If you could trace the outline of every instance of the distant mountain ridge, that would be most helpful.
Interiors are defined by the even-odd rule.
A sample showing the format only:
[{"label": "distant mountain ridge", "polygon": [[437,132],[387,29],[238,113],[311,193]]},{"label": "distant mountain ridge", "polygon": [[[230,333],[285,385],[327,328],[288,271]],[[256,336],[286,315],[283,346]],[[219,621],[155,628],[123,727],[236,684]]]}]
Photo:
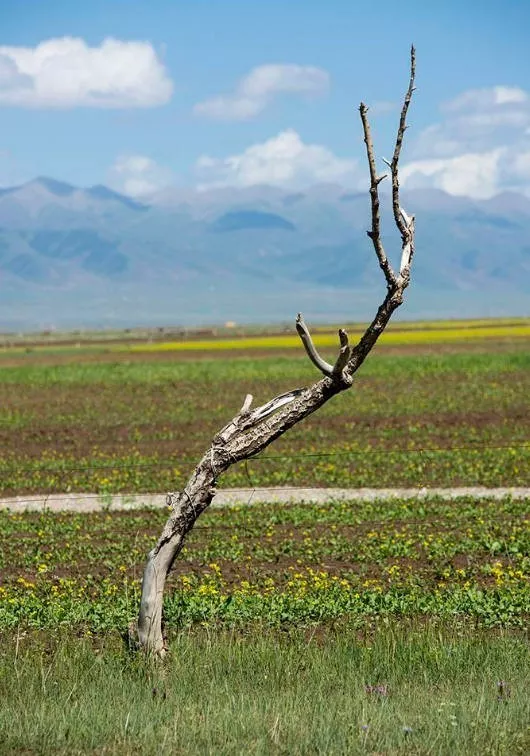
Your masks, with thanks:
[{"label": "distant mountain ridge", "polygon": [[[227,320],[268,322],[291,319],[300,308],[316,320],[342,320],[372,316],[384,285],[366,232],[371,218],[368,193],[352,192],[336,185],[320,185],[296,193],[269,186],[206,191],[166,190],[142,203],[102,185],[84,189],[44,176],[22,185],[0,189],[0,331],[51,328],[214,323]],[[417,217],[417,247],[413,278],[404,314],[407,318],[470,315],[525,315],[530,311],[530,199],[511,192],[483,202],[425,189],[402,193],[403,207]],[[384,208],[382,231],[389,256],[399,260],[399,239],[390,216],[389,197],[382,197]]]}]

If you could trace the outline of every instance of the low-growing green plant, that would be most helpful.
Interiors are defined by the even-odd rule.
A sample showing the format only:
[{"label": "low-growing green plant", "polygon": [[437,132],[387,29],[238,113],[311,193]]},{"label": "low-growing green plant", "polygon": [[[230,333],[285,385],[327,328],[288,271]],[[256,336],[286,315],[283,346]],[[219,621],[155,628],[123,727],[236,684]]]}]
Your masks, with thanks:
[{"label": "low-growing green plant", "polygon": [[[369,624],[375,617],[460,616],[484,627],[523,627],[530,616],[530,533],[527,502],[507,497],[502,500],[463,498],[452,501],[439,499],[362,502],[332,501],[322,504],[265,505],[257,503],[244,507],[213,508],[190,535],[174,570],[165,607],[166,624],[170,630],[203,623],[239,627],[258,622],[261,626],[309,625],[348,616]],[[56,628],[66,625],[94,633],[125,628],[136,612],[144,557],[166,514],[160,511],[108,512],[86,516],[73,513],[0,514],[0,535],[5,546],[0,554],[0,628]]]},{"label": "low-growing green plant", "polygon": [[[259,400],[290,387],[307,384],[313,377],[311,365],[302,357],[245,357],[224,360],[200,360],[103,364],[32,365],[0,368],[0,492],[3,496],[77,491],[103,493],[161,492],[179,488],[202,453],[205,442],[227,421],[248,390]],[[245,465],[234,466],[222,480],[222,485],[239,487],[301,485],[354,487],[379,486],[526,485],[530,477],[530,414],[528,410],[530,356],[523,348],[511,353],[388,355],[383,351],[374,354],[357,379],[358,389],[338,396],[317,414],[276,442],[273,449]],[[214,382],[219,389],[214,398],[208,388]]]}]

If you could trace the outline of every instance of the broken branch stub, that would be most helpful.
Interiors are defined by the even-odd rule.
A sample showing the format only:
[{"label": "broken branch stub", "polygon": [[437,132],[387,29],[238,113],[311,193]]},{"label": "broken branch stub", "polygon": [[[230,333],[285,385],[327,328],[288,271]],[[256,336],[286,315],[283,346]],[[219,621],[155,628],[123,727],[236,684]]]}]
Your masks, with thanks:
[{"label": "broken branch stub", "polygon": [[301,314],[296,317],[296,328],[310,361],[323,374],[320,379],[309,387],[295,389],[279,395],[260,407],[251,410],[252,396],[248,393],[240,410],[230,422],[218,432],[182,491],[167,495],[171,511],[158,542],[149,554],[143,577],[141,601],[138,622],[130,631],[136,646],[150,653],[161,655],[165,653],[162,625],[163,592],[167,575],[185,540],[197,519],[210,504],[215,494],[217,480],[232,465],[256,455],[296,424],[320,408],[332,397],[351,386],[354,375],[381,335],[395,310],[403,302],[403,294],[410,281],[410,268],[414,252],[414,216],[409,216],[400,205],[399,190],[399,163],[408,110],[414,90],[415,70],[415,49],[411,47],[409,84],[401,111],[392,161],[389,165],[392,177],[392,200],[394,220],[401,237],[401,256],[399,274],[394,271],[388,259],[380,236],[379,185],[385,176],[377,176],[375,156],[368,118],[368,109],[362,102],[359,109],[363,130],[370,176],[371,228],[368,233],[387,284],[387,292],[373,319],[356,345],[351,347],[345,329],[339,329],[339,351],[335,364],[330,364],[320,356]]}]

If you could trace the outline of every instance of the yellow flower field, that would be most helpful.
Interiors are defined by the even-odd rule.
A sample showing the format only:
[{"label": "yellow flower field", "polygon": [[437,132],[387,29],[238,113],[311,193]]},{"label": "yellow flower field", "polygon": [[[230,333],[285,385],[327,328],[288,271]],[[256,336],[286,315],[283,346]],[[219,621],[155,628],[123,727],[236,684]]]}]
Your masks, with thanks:
[{"label": "yellow flower field", "polygon": [[[512,325],[510,326],[494,326],[475,328],[465,327],[395,331],[389,330],[380,337],[380,342],[389,345],[402,345],[448,343],[463,341],[505,338],[530,338],[530,325]],[[146,343],[132,346],[118,345],[112,350],[138,352],[217,350],[283,349],[290,348],[300,348],[300,338],[296,335],[275,335],[269,336],[244,337],[237,339],[215,339]],[[335,333],[317,333],[314,338],[315,345],[322,347],[337,346],[337,337]],[[350,335],[354,341],[355,332]]]}]

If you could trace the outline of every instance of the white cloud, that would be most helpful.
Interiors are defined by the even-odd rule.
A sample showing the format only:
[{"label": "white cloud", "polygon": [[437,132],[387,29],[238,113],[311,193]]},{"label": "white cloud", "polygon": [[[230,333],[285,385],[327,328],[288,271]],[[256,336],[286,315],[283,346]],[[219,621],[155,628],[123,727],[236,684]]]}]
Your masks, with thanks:
[{"label": "white cloud", "polygon": [[97,47],[89,47],[83,39],[68,37],[45,40],[33,48],[0,46],[0,105],[46,108],[69,108],[83,106],[110,108],[139,107],[152,107],[166,103],[171,97],[173,85],[164,66],[150,43],[138,41],[122,41],[108,37]]},{"label": "white cloud", "polygon": [[498,86],[494,88],[496,100],[496,104],[517,103],[526,102],[528,99],[528,94],[520,88],[515,87]]},{"label": "white cloud", "polygon": [[500,171],[500,165],[504,152],[503,147],[487,153],[468,153],[456,157],[414,161],[404,165],[400,171],[401,182],[409,188],[422,188],[426,186],[435,187],[453,195],[471,196],[477,198],[488,198],[497,193]]},{"label": "white cloud", "polygon": [[338,157],[324,146],[304,143],[297,132],[293,130],[287,130],[262,143],[250,146],[240,154],[218,159],[205,155],[198,159],[196,166],[197,173],[201,181],[200,189],[228,186],[246,187],[258,184],[266,184],[294,188],[306,187],[316,183],[336,182],[350,185],[357,176],[357,161]]},{"label": "white cloud", "polygon": [[169,185],[172,179],[171,171],[161,166],[149,157],[138,155],[120,156],[115,162],[109,173],[109,184],[116,190],[133,197],[145,197],[153,194]]},{"label": "white cloud", "polygon": [[232,94],[218,96],[196,104],[194,108],[194,114],[218,120],[246,120],[255,116],[265,109],[276,95],[287,93],[292,94],[320,94],[327,90],[329,83],[329,75],[322,69],[311,66],[276,64],[267,64],[252,69],[248,75],[241,79]]},{"label": "white cloud", "polygon": [[485,108],[505,105],[508,104],[518,104],[527,102],[529,98],[527,93],[519,87],[512,87],[499,85],[487,88],[468,90],[464,92],[452,100],[444,104],[443,109],[447,112],[468,112],[471,110],[482,110]]},{"label": "white cloud", "polygon": [[401,176],[403,184],[409,187],[436,187],[456,195],[466,195],[477,198],[487,198],[505,190],[512,190],[530,194],[530,173],[526,156],[530,153],[530,95],[521,88],[501,85],[489,88],[469,90],[442,106],[444,120],[425,129],[411,147],[414,159],[401,167]]}]

